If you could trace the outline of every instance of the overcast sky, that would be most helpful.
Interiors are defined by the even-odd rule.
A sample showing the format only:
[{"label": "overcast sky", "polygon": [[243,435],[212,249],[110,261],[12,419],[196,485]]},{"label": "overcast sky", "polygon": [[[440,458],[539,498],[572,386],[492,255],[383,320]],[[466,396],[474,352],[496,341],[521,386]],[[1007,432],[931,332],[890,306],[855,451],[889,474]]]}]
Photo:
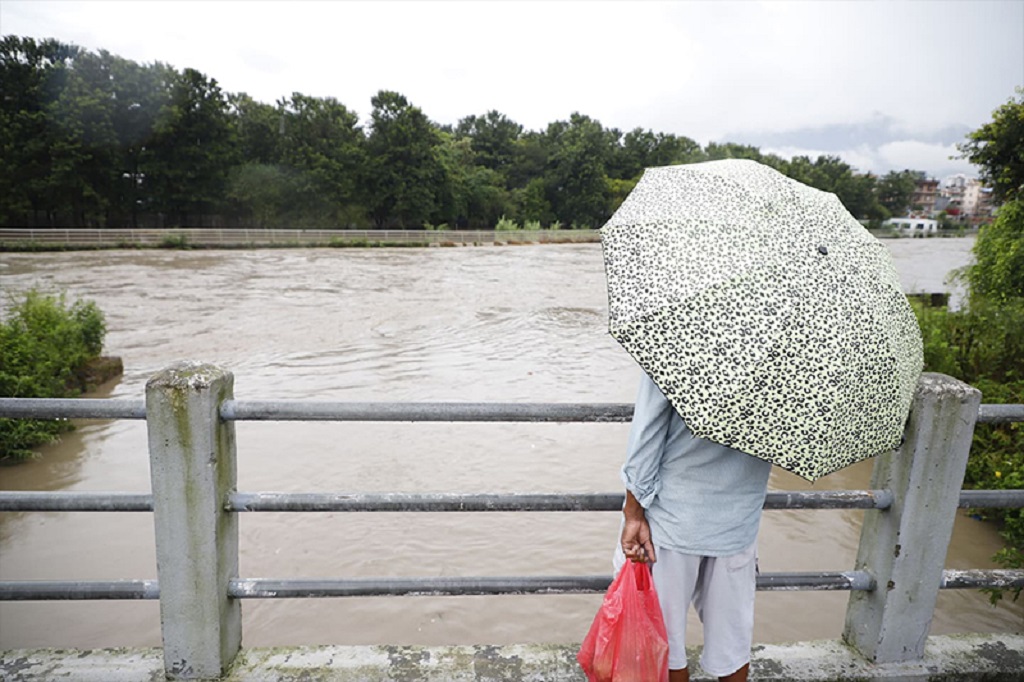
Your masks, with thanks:
[{"label": "overcast sky", "polygon": [[93,50],[103,49],[141,63],[164,62],[180,69],[190,66],[217,80],[226,92],[244,92],[269,104],[293,92],[334,97],[367,120],[372,96],[380,89],[397,90],[438,123],[455,123],[462,117],[495,109],[529,129],[538,130],[577,111],[625,132],[637,127],[689,136],[700,143],[729,141],[751,144],[782,155],[835,153],[859,170],[879,173],[911,167],[939,176],[976,170],[963,160],[949,160],[966,133],[989,121],[993,110],[1014,96],[1014,87],[1024,85],[1024,0],[894,1],[712,2],[484,0],[439,1],[271,0],[0,0],[0,33],[55,38]]}]

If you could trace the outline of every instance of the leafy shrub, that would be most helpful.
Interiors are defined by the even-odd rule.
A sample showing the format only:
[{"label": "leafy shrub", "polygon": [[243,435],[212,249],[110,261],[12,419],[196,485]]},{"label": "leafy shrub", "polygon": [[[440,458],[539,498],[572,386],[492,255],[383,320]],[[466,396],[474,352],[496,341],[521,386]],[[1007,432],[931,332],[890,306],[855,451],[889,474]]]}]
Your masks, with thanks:
[{"label": "leafy shrub", "polygon": [[975,262],[965,270],[973,295],[1002,300],[1024,297],[1024,200],[1010,201],[1000,207],[994,221],[981,228],[974,248]]},{"label": "leafy shrub", "polygon": [[[72,387],[74,372],[101,353],[106,329],[104,316],[94,302],[79,300],[68,306],[65,295],[51,296],[30,289],[21,301],[12,301],[8,312],[0,317],[0,395],[12,397],[52,398],[69,397],[77,391]],[[0,460],[20,460],[31,456],[31,447],[56,440],[58,434],[69,429],[71,425],[65,420],[28,420],[0,419]]]},{"label": "leafy shrub", "polygon": [[186,249],[190,248],[186,235],[182,234],[170,234],[162,237],[159,246],[160,248],[175,249]]},{"label": "leafy shrub", "polygon": [[495,228],[496,231],[516,231],[520,229],[519,225],[513,220],[509,219],[504,215],[502,215],[499,220]]},{"label": "leafy shrub", "polygon": [[[1020,403],[1024,394],[1024,315],[1024,299],[1016,298],[998,302],[974,295],[968,308],[956,311],[913,304],[921,326],[924,345],[925,369],[951,375],[971,384],[982,392],[984,403]],[[1006,424],[977,424],[964,481],[965,487],[979,489],[1024,489],[1024,423]],[[988,509],[975,512],[978,516],[997,522],[1008,545],[995,556],[996,561],[1009,568],[1024,567],[1024,509]],[[1001,599],[1002,591],[990,590],[993,600]]]}]

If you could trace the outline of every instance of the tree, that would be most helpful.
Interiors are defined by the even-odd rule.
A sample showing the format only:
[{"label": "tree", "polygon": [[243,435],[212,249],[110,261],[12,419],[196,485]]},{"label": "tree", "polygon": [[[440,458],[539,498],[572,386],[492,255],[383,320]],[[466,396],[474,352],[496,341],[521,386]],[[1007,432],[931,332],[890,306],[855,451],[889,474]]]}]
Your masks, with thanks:
[{"label": "tree", "polygon": [[993,188],[993,195],[996,202],[1011,201],[1018,198],[1024,186],[1024,87],[1017,87],[1016,96],[993,112],[993,120],[967,135],[968,141],[957,145],[962,153],[961,157],[980,167],[980,180]]},{"label": "tree", "polygon": [[1024,198],[1005,203],[999,210],[993,222],[981,228],[974,247],[975,262],[966,270],[972,296],[987,298],[999,301],[1013,299],[1024,299]]},{"label": "tree", "polygon": [[440,133],[430,122],[420,109],[414,106],[401,94],[390,91],[381,91],[372,98],[371,130],[367,140],[368,157],[364,169],[364,188],[370,215],[379,228],[395,223],[403,227],[418,227],[429,221],[441,207],[439,199],[446,190],[445,168],[436,149],[441,143]]},{"label": "tree", "polygon": [[756,161],[760,161],[762,157],[759,148],[753,146],[734,143],[720,143],[710,142],[706,147],[704,151],[706,160],[739,159],[748,159]]},{"label": "tree", "polygon": [[546,196],[559,220],[567,224],[583,227],[600,227],[611,215],[611,197],[607,181],[606,166],[618,141],[618,131],[608,131],[597,121],[579,113],[573,113],[568,121],[559,121],[549,125],[545,135],[550,149],[544,176]]},{"label": "tree", "polygon": [[290,126],[286,126],[286,113],[283,106],[275,106],[254,100],[246,93],[228,94],[227,99],[234,122],[241,158],[250,163],[261,164],[281,164],[283,153],[283,139]]},{"label": "tree", "polygon": [[456,139],[469,138],[472,150],[476,153],[477,163],[489,169],[503,172],[511,165],[515,151],[515,145],[523,131],[523,126],[513,121],[496,110],[492,110],[481,116],[469,116],[460,120],[454,131]]},{"label": "tree", "polygon": [[81,52],[68,70],[64,86],[47,109],[48,118],[53,124],[55,134],[49,149],[51,205],[75,226],[106,224],[106,213],[117,200],[118,178],[118,148],[114,122],[114,96],[109,62],[101,57],[88,52]]},{"label": "tree", "polygon": [[501,216],[511,212],[509,197],[501,173],[477,163],[478,154],[473,150],[470,137],[457,138],[450,134],[441,131],[441,143],[437,148],[437,155],[444,169],[445,187],[439,198],[439,220],[456,228],[492,228]]},{"label": "tree", "polygon": [[916,185],[916,179],[920,176],[919,172],[911,170],[891,171],[878,180],[876,194],[879,202],[891,216],[902,216],[909,210],[911,201]]},{"label": "tree", "polygon": [[645,168],[703,161],[704,155],[699,145],[690,138],[661,133],[637,128],[624,135],[622,145],[617,149],[609,166],[609,175],[614,178],[625,180],[636,179],[640,176]]},{"label": "tree", "polygon": [[364,165],[366,140],[355,113],[333,98],[315,98],[294,92],[290,100],[278,102],[282,113],[279,122],[281,157],[284,164],[300,172],[301,192],[318,197],[313,202],[332,207],[324,218],[333,223],[351,223],[359,220],[364,211],[360,172]]},{"label": "tree", "polygon": [[111,218],[115,224],[137,227],[141,210],[154,204],[150,187],[146,186],[148,156],[146,151],[153,145],[155,124],[160,114],[170,103],[171,87],[179,75],[174,69],[159,62],[144,66],[101,51],[100,56],[109,63],[108,69],[111,76],[113,95],[112,119],[117,139],[117,161],[118,187]]},{"label": "tree", "polygon": [[23,221],[38,225],[41,213],[49,224],[55,224],[55,201],[50,153],[61,134],[51,123],[50,109],[57,95],[63,90],[70,65],[81,52],[79,48],[50,39],[37,42],[33,39],[6,35],[0,42],[0,219],[6,224]]},{"label": "tree", "polygon": [[189,215],[199,218],[213,209],[225,196],[228,172],[235,160],[234,131],[226,99],[216,81],[193,69],[187,69],[172,81],[170,102],[162,108],[155,123],[151,145],[146,150],[146,174],[144,182],[150,188],[155,210],[166,211],[177,224],[187,224]]}]

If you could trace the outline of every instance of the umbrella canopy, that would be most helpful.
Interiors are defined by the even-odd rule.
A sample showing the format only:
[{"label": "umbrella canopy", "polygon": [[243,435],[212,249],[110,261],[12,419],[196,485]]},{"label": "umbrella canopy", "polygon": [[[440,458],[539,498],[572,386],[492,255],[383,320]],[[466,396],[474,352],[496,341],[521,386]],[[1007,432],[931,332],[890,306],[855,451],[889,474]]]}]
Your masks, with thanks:
[{"label": "umbrella canopy", "polygon": [[923,361],[920,328],[901,288],[888,250],[847,212],[836,196],[803,185],[762,164],[746,160],[727,160],[649,169],[601,231],[609,295],[609,331],[655,381],[694,434],[772,462],[811,481],[846,466],[898,446]]}]

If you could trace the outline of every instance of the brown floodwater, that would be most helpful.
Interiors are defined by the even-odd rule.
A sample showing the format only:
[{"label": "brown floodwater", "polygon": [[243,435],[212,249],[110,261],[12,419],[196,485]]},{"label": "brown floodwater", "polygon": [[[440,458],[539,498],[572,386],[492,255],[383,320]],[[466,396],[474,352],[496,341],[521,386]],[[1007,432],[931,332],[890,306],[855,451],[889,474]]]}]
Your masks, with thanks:
[{"label": "brown floodwater", "polygon": [[[246,400],[589,402],[632,402],[639,376],[633,362],[606,333],[606,296],[599,244],[536,246],[409,249],[294,249],[239,251],[120,251],[0,255],[0,285],[6,294],[34,287],[95,300],[108,316],[107,353],[122,356],[126,374],[97,391],[96,396],[141,400],[147,377],[183,358],[218,363],[235,373],[235,397]],[[300,492],[615,492],[629,424],[400,424],[239,422],[237,428],[239,490]],[[619,521],[616,513],[430,514],[254,513],[241,515],[241,576],[269,578],[609,574]],[[245,646],[303,644],[572,642],[581,640],[600,602],[600,596],[415,597],[243,601]],[[156,578],[152,517],[145,513],[0,513],[0,580],[104,580]],[[88,421],[30,463],[0,469],[0,490],[149,491],[146,425],[137,421]],[[144,646],[159,645],[158,603],[94,601],[0,603],[0,648]],[[767,572],[852,569],[862,511],[770,511],[765,514],[760,539],[761,569]],[[842,632],[847,593],[758,593],[756,639],[761,642],[835,638]],[[968,261],[971,240],[888,240],[907,291],[947,291],[946,273]],[[1016,631],[1024,629],[1024,601],[992,607],[979,591],[942,592],[932,633]],[[988,568],[1001,541],[991,526],[965,516],[958,518],[946,563],[951,568]],[[870,461],[820,480],[814,489],[864,488],[870,475]],[[778,470],[771,479],[773,489],[806,489],[810,485]]]}]

